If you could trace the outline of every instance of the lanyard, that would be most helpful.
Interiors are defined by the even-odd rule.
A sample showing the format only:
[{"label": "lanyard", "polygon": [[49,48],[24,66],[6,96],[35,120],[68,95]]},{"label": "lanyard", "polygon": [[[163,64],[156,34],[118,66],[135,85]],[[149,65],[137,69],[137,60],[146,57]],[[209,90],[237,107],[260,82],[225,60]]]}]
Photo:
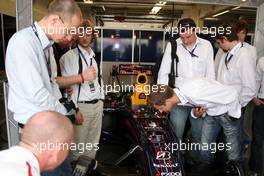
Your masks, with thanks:
[{"label": "lanyard", "polygon": [[[78,46],[77,47],[78,51],[81,57],[85,62],[88,67],[88,65],[87,60],[86,60],[84,55]],[[90,60],[90,66],[92,66],[92,57]]]},{"label": "lanyard", "polygon": [[[45,58],[47,67],[50,80],[51,82],[51,69],[50,54],[50,50],[48,47],[48,57],[45,53],[43,49],[43,51]],[[38,34],[35,24],[34,24],[31,26],[34,33],[38,39],[41,44],[41,41]]]},{"label": "lanyard", "polygon": [[233,54],[230,54],[230,57],[228,57],[229,53],[228,52],[225,58],[225,65],[228,71],[228,64],[233,57]]},{"label": "lanyard", "polygon": [[[229,67],[228,69],[228,63],[230,62],[234,55],[232,54],[231,53],[229,57],[228,58],[229,53],[230,52],[228,52],[225,58],[225,65],[228,71]],[[243,47],[243,43],[242,43],[239,49]]]},{"label": "lanyard", "polygon": [[182,45],[186,51],[188,51],[192,58],[193,57],[197,57],[198,59],[198,56],[194,54],[195,49],[197,48],[197,43],[195,46],[192,50],[193,51],[189,51],[183,43]]}]

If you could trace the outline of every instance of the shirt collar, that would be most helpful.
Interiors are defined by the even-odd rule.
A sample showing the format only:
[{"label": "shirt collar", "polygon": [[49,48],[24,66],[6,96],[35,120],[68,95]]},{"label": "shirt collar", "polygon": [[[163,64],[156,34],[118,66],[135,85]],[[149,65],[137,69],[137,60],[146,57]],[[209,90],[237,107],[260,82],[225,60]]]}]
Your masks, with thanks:
[{"label": "shirt collar", "polygon": [[239,49],[239,47],[240,49],[242,45],[240,41],[239,43],[235,45],[236,46],[232,48],[229,53],[232,55],[235,55],[236,53]]},{"label": "shirt collar", "polygon": [[[200,38],[196,35],[196,39],[195,44],[194,43],[192,50],[196,45],[201,44],[202,44],[202,42]],[[186,46],[184,47],[189,48],[185,45],[184,44],[181,39],[180,37],[180,44]]]},{"label": "shirt collar", "polygon": [[183,95],[179,88],[175,88],[173,89],[176,94],[177,95],[179,99],[181,104],[183,104],[183,105],[188,103],[188,102],[187,98]]},{"label": "shirt collar", "polygon": [[38,23],[39,22],[34,22],[34,24],[36,28],[37,33],[42,46],[43,50],[45,50],[51,47],[54,43],[54,41],[48,39],[48,38],[44,32],[43,30]]},{"label": "shirt collar", "polygon": [[78,47],[84,55],[86,55],[90,58],[96,57],[95,56],[95,54],[91,48],[89,48],[90,52],[90,54],[81,46],[78,44]]}]

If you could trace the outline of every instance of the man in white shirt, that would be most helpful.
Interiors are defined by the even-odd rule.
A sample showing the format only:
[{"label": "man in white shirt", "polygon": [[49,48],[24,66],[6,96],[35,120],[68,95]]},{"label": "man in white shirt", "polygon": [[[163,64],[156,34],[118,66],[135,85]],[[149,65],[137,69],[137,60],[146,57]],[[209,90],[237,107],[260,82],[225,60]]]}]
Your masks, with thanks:
[{"label": "man in white shirt", "polygon": [[248,103],[254,97],[256,88],[255,77],[255,67],[253,63],[250,59],[251,55],[247,48],[243,47],[242,43],[238,39],[236,33],[234,24],[230,23],[222,25],[226,29],[225,32],[217,34],[216,40],[220,47],[228,52],[223,55],[220,61],[218,73],[217,80],[223,84],[232,86],[238,91],[239,95],[239,101],[242,107],[245,107]]},{"label": "man in white shirt", "polygon": [[252,171],[258,174],[257,176],[263,175],[264,172],[263,167],[263,160],[264,162],[263,153],[263,148],[264,132],[263,128],[264,124],[264,57],[263,57],[259,59],[257,66],[256,73],[256,77],[257,89],[255,98],[253,100],[255,107],[253,111],[253,129],[252,127],[253,134],[253,138],[251,148],[251,156],[249,164],[250,168]]},{"label": "man in white shirt", "polygon": [[[179,104],[183,104],[184,106],[188,106],[192,109],[191,113],[193,117],[200,118],[204,117],[204,121],[202,131],[202,135],[201,144],[206,144],[210,145],[216,142],[216,138],[220,131],[221,127],[223,127],[226,138],[226,143],[230,143],[230,150],[228,150],[228,158],[231,160],[239,160],[240,155],[239,148],[240,143],[238,139],[240,134],[239,121],[234,120],[240,118],[241,114],[241,107],[238,101],[238,95],[236,90],[230,86],[226,86],[214,80],[203,78],[196,78],[192,79],[188,79],[182,80],[178,82],[178,87],[173,90],[169,86],[160,85],[158,91],[153,90],[153,91],[149,96],[149,101],[157,110],[169,112]],[[207,150],[201,150],[202,161],[210,165],[213,161],[213,153],[211,148]],[[212,129],[215,133],[211,133]]]},{"label": "man in white shirt", "polygon": [[94,25],[88,20],[84,20],[81,27],[85,28],[80,33],[79,37],[77,41],[77,48],[71,50],[64,54],[60,60],[61,66],[62,76],[70,76],[75,75],[84,70],[92,66],[96,71],[96,79],[92,82],[83,82],[79,84],[72,86],[73,90],[72,98],[75,103],[79,108],[83,115],[84,120],[82,124],[78,126],[74,125],[74,132],[75,130],[74,139],[75,143],[80,143],[89,144],[92,146],[86,149],[83,154],[78,151],[71,151],[72,159],[76,159],[82,154],[90,157],[91,158],[95,158],[96,152],[98,149],[98,145],[100,137],[101,131],[103,110],[103,106],[104,92],[102,88],[103,84],[101,77],[100,66],[98,61],[93,51],[90,46],[93,41],[94,36],[94,32],[86,33],[87,29],[94,31]]},{"label": "man in white shirt", "polygon": [[[14,114],[14,118],[19,124],[25,125],[29,117],[38,112],[48,110],[53,110],[66,115],[67,111],[63,105],[58,101],[61,96],[59,92],[58,85],[61,87],[67,87],[73,84],[80,83],[82,80],[80,75],[76,75],[69,77],[56,77],[56,64],[54,60],[53,52],[51,47],[54,42],[59,42],[66,39],[71,41],[72,35],[69,31],[78,27],[82,20],[82,14],[77,4],[71,0],[54,0],[50,5],[48,10],[49,12],[47,16],[46,16],[38,22],[36,22],[31,26],[15,33],[9,41],[6,56],[6,70],[9,86],[8,107]],[[94,70],[86,70],[83,74],[85,80],[94,80]]]},{"label": "man in white shirt", "polygon": [[[249,58],[253,63],[255,66],[257,62],[257,54],[256,47],[255,47],[251,45],[246,42],[245,41],[246,36],[248,32],[248,23],[244,20],[239,20],[236,24],[236,30],[238,38],[238,42],[239,41],[242,43],[243,47],[247,48],[249,50],[251,57]],[[219,48],[217,53],[215,57],[215,72],[217,76],[219,64],[222,57],[227,51],[225,51],[221,48]]]},{"label": "man in white shirt", "polygon": [[[69,77],[58,77],[54,71],[56,67],[51,46],[54,42],[58,43],[66,40],[70,41],[77,30],[82,21],[82,13],[76,2],[72,0],[53,0],[48,7],[48,14],[38,22],[36,22],[31,26],[15,33],[9,41],[6,56],[6,71],[9,85],[8,104],[8,109],[14,113],[14,119],[18,122],[21,127],[27,123],[29,117],[38,112],[49,110],[59,112],[65,115],[71,110],[70,107],[67,107],[60,103],[59,99],[61,96],[58,87],[68,87],[74,84],[78,84],[84,80],[93,80],[95,76],[95,72],[94,69],[89,69],[83,72],[82,75],[76,75]],[[52,173],[44,174],[42,175],[57,175],[55,171],[61,172],[65,171],[64,176],[68,174],[65,168],[72,170],[68,162],[68,167],[65,167],[67,160]],[[71,31],[75,29],[75,33]]]},{"label": "man in white shirt", "polygon": [[[179,63],[176,65],[175,63],[175,73],[178,73],[178,77],[186,79],[198,77],[203,77],[211,79],[215,79],[214,63],[213,59],[214,55],[213,52],[213,48],[210,42],[201,38],[197,37],[195,30],[196,25],[194,21],[190,18],[186,18],[179,21],[178,26],[178,31],[180,31],[180,38],[176,39],[177,47],[177,55],[179,59]],[[170,119],[174,127],[174,131],[179,139],[182,139],[183,134],[185,127],[186,121],[189,117],[191,123],[192,133],[192,140],[195,142],[199,142],[201,137],[201,131],[203,120],[199,119],[190,118],[190,114],[191,108],[184,106],[179,106],[171,111]],[[172,65],[171,56],[171,45],[169,42],[166,48],[162,61],[158,75],[157,84],[163,84],[168,85],[168,76],[171,72],[171,63]],[[174,85],[177,86],[177,78]],[[197,158],[197,156],[194,157]]]},{"label": "man in white shirt", "polygon": [[[13,146],[12,148],[0,152],[0,171],[3,175],[8,176],[40,176],[40,172],[54,169],[63,162],[68,154],[68,151],[73,138],[73,128],[71,123],[69,119],[61,114],[56,112],[46,111],[48,112],[41,112],[34,115],[28,121],[27,125],[24,127],[21,141],[18,146]],[[59,147],[61,146],[69,146],[67,147]]]},{"label": "man in white shirt", "polygon": [[[242,108],[244,109],[247,104],[252,100],[255,94],[256,87],[255,74],[255,66],[251,59],[252,55],[247,48],[243,46],[241,42],[238,39],[236,28],[236,25],[233,23],[228,23],[221,25],[225,30],[216,34],[216,40],[220,47],[224,50],[229,51],[223,55],[220,61],[218,71],[217,80],[223,84],[228,85],[236,89],[238,93],[238,100]],[[240,133],[241,137],[236,140],[240,140],[241,144],[237,150],[242,153],[242,140],[244,143],[243,119],[243,112],[242,110],[242,115],[239,121],[239,127],[241,131]],[[214,129],[209,131],[206,131],[206,133],[214,133]]]}]

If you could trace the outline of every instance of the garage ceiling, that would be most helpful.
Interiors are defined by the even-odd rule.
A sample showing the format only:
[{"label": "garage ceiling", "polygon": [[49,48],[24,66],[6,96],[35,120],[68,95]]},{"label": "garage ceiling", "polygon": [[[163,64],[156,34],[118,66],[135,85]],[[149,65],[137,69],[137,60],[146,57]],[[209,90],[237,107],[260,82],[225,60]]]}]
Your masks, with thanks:
[{"label": "garage ceiling", "polygon": [[[93,4],[87,4],[82,0],[77,0],[83,12],[90,12],[90,16],[94,16],[103,23],[112,22],[116,22],[120,21],[130,23],[149,23],[166,24],[171,21],[172,17],[176,20],[186,15],[187,14],[191,14],[188,16],[193,16],[192,11],[196,10],[200,11],[198,19],[206,19],[206,24],[210,23],[214,24],[220,21],[228,19],[232,19],[236,20],[240,18],[246,19],[251,25],[255,26],[256,14],[256,7],[241,7],[237,9],[232,9],[237,6],[212,5],[198,4],[195,3],[203,1],[185,0],[177,0],[176,2],[172,2],[168,0],[166,5],[162,7],[162,8],[157,14],[153,15],[149,14],[155,3],[160,2],[157,0],[93,0]],[[225,10],[229,10],[229,12],[219,16],[212,18],[215,14],[225,11]],[[247,4],[255,4],[260,3],[260,0],[248,1]],[[242,1],[238,0],[228,0],[229,3],[237,2],[238,5]],[[224,3],[225,0],[215,0],[214,3]],[[203,11],[208,11],[204,14]]]}]

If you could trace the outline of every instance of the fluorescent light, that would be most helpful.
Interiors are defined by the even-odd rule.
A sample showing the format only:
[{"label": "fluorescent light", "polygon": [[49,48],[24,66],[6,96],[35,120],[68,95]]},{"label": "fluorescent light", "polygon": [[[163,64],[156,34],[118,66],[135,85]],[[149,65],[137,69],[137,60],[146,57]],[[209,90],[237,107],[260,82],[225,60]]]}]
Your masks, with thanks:
[{"label": "fluorescent light", "polygon": [[167,2],[165,1],[158,1],[160,2],[155,5],[160,5],[164,6]]},{"label": "fluorescent light", "polygon": [[106,11],[105,6],[104,8],[104,4],[102,7],[103,11]]},{"label": "fluorescent light", "polygon": [[158,6],[154,6],[151,11],[150,14],[157,14],[160,10],[162,7]]},{"label": "fluorescent light", "polygon": [[205,18],[205,20],[219,20],[216,18],[212,18],[209,17]]},{"label": "fluorescent light", "polygon": [[221,12],[214,15],[212,16],[215,17],[216,17],[224,14],[230,12],[230,10],[226,10],[226,11]]},{"label": "fluorescent light", "polygon": [[232,8],[232,10],[236,10],[240,8],[240,6],[239,6]]},{"label": "fluorescent light", "polygon": [[160,2],[156,3],[150,12],[150,14],[157,14],[163,6],[165,6],[167,2],[163,1],[158,1]]},{"label": "fluorescent light", "polygon": [[93,4],[93,0],[83,0],[84,3],[89,4]]}]

